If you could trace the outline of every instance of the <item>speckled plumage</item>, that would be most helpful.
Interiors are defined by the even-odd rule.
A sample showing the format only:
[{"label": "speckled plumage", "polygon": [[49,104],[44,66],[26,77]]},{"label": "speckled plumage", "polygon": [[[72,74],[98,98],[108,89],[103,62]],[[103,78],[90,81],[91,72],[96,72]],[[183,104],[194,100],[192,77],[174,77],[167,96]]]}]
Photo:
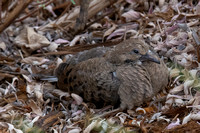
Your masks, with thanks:
[{"label": "speckled plumage", "polygon": [[[86,101],[96,102],[115,105],[120,101],[120,107],[123,109],[127,108],[131,109],[135,106],[139,106],[144,102],[150,99],[155,95],[168,84],[168,69],[164,63],[156,54],[149,50],[149,47],[142,41],[138,39],[129,39],[119,44],[112,48],[104,47],[100,47],[85,51],[78,54],[69,59],[67,62],[60,64],[56,71],[56,74],[58,78],[58,87],[63,90],[72,92],[83,96]],[[152,59],[145,58],[147,54],[154,58]],[[156,63],[156,59],[160,61],[160,64]]]}]

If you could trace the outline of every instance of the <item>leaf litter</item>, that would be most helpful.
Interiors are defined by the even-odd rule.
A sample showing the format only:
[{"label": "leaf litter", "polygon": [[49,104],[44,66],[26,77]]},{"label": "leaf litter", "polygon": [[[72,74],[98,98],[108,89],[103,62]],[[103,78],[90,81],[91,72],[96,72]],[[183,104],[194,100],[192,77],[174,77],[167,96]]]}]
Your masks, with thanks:
[{"label": "leaf litter", "polygon": [[[199,66],[200,58],[199,47],[200,43],[199,36],[199,30],[200,2],[192,0],[160,0],[150,1],[126,0],[112,1],[92,0],[89,5],[88,16],[88,21],[85,29],[77,34],[74,30],[75,21],[79,15],[80,5],[80,1],[66,1],[62,4],[63,0],[56,0],[44,8],[38,8],[38,14],[32,14],[23,20],[12,23],[8,28],[1,33],[0,38],[0,116],[0,126],[2,132],[67,132],[72,133],[87,132],[107,132],[111,133],[118,132],[189,132],[199,132],[200,110],[200,89]],[[54,82],[49,82],[47,76],[53,76],[55,68],[62,62],[66,61],[70,55],[88,49],[99,46],[110,46],[130,37],[144,38],[147,43],[163,58],[168,66],[170,73],[170,85],[152,99],[152,101],[141,106],[125,112],[121,112],[115,113],[112,107],[105,107],[101,109],[95,109],[95,105],[91,103],[85,103],[83,99],[76,94],[71,94],[58,90]],[[36,8],[43,5],[43,1],[38,3],[34,0],[29,6],[26,11],[22,13],[20,17],[25,16]],[[2,9],[2,13],[10,10],[10,8],[7,10]],[[16,5],[16,0],[11,7]],[[64,6],[65,11],[61,12]],[[2,19],[6,16],[2,15]]]}]

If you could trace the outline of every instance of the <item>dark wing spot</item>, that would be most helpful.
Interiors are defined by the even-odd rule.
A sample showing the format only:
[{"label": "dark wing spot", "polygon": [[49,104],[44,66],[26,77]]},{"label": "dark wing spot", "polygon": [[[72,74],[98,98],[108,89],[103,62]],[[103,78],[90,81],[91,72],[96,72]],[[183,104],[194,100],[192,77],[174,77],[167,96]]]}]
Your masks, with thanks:
[{"label": "dark wing spot", "polygon": [[78,85],[76,84],[72,87],[75,89],[79,88],[78,87]]},{"label": "dark wing spot", "polygon": [[65,84],[68,84],[68,78],[65,78],[64,81]]},{"label": "dark wing spot", "polygon": [[71,83],[73,81],[71,76],[69,79],[69,83]]},{"label": "dark wing spot", "polygon": [[74,90],[73,89],[72,85],[71,87],[70,85],[70,91]]},{"label": "dark wing spot", "polygon": [[86,89],[86,86],[84,85],[81,86],[83,87],[81,88]]},{"label": "dark wing spot", "polygon": [[101,86],[97,86],[97,90],[99,91],[103,89],[102,88]]},{"label": "dark wing spot", "polygon": [[78,85],[81,86],[82,85],[81,81],[78,81]]},{"label": "dark wing spot", "polygon": [[100,93],[98,93],[98,97],[101,98],[102,96],[102,94]]},{"label": "dark wing spot", "polygon": [[73,70],[71,69],[66,72],[66,76],[70,75],[68,74]]}]

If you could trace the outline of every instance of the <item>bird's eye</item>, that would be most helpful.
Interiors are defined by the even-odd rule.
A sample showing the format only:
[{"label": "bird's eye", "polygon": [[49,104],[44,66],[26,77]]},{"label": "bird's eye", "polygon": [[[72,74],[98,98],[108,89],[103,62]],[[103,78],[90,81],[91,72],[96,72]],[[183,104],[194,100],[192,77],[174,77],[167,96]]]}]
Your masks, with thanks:
[{"label": "bird's eye", "polygon": [[152,51],[150,50],[147,51],[150,53],[152,53]]},{"label": "bird's eye", "polygon": [[139,50],[135,49],[132,51],[137,54],[139,53]]}]

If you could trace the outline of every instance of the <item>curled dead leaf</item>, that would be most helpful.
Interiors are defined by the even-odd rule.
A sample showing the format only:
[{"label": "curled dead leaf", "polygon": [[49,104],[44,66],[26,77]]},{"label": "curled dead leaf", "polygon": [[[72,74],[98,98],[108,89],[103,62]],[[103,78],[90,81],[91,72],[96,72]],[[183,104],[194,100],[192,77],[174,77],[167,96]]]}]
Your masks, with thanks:
[{"label": "curled dead leaf", "polygon": [[98,123],[98,120],[93,120],[85,129],[83,132],[84,133],[90,133],[92,130],[92,128],[93,130]]},{"label": "curled dead leaf", "polygon": [[71,95],[74,100],[75,100],[78,105],[82,104],[83,100],[79,95],[72,93]]},{"label": "curled dead leaf", "polygon": [[129,9],[129,11],[122,14],[122,18],[125,22],[129,22],[133,20],[136,20],[140,18],[140,13],[135,11],[131,9],[130,11]]},{"label": "curled dead leaf", "polygon": [[33,112],[39,116],[42,116],[43,113],[41,109],[35,101],[31,100],[30,101],[29,105]]},{"label": "curled dead leaf", "polygon": [[6,44],[4,42],[0,42],[0,50],[1,48],[4,52],[6,49]]},{"label": "curled dead leaf", "polygon": [[136,110],[136,112],[144,114],[146,114],[146,110],[142,108],[138,107]]},{"label": "curled dead leaf", "polygon": [[170,90],[170,94],[177,94],[179,92],[183,91],[184,87],[184,85],[182,84],[178,86],[177,86]]},{"label": "curled dead leaf", "polygon": [[23,47],[27,48],[26,49],[26,50],[30,50],[32,52],[43,47],[47,47],[50,43],[47,38],[42,35],[39,34],[35,32],[33,28],[27,26],[21,31],[20,35],[19,35],[15,38],[15,42],[17,45],[18,46],[22,48]]},{"label": "curled dead leaf", "polygon": [[117,25],[113,24],[112,27],[105,31],[105,34],[104,32],[103,38],[107,37],[108,36],[116,29]]},{"label": "curled dead leaf", "polygon": [[32,56],[25,58],[22,59],[23,64],[24,63],[35,65],[41,65],[50,60],[43,58],[45,57],[30,57]]},{"label": "curled dead leaf", "polygon": [[171,129],[179,125],[180,125],[180,119],[178,118],[175,122],[171,122],[166,128],[167,129]]},{"label": "curled dead leaf", "polygon": [[51,42],[49,46],[47,48],[48,51],[56,51],[59,45],[60,44],[54,43],[56,42]]},{"label": "curled dead leaf", "polygon": [[81,131],[81,129],[77,128],[75,128],[71,130],[67,133],[80,133]]}]

